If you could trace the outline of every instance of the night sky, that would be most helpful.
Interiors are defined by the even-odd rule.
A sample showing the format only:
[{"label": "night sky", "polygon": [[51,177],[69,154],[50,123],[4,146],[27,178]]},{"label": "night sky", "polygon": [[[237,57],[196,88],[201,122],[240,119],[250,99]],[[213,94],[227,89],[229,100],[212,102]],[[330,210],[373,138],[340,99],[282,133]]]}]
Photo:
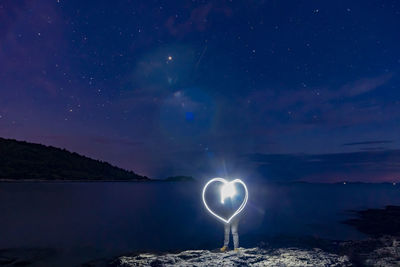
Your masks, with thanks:
[{"label": "night sky", "polygon": [[183,1],[75,1],[59,0],[25,1],[1,0],[0,8],[0,136],[61,147],[96,159],[100,159],[150,177],[163,178],[172,175],[192,175],[197,178],[221,175],[283,181],[301,180],[322,182],[351,181],[400,181],[400,154],[398,137],[400,133],[400,1],[285,1],[281,0]]}]

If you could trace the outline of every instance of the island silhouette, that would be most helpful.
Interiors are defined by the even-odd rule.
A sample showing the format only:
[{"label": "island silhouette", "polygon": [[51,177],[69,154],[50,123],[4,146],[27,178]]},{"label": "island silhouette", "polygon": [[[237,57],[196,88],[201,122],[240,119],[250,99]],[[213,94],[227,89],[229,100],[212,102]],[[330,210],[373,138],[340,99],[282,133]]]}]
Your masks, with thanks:
[{"label": "island silhouette", "polygon": [[137,174],[135,172],[123,169],[112,165],[106,162],[89,158],[80,154],[51,146],[49,146],[10,139],[0,138],[0,180],[21,181],[94,181],[146,181],[150,180],[148,177]]}]

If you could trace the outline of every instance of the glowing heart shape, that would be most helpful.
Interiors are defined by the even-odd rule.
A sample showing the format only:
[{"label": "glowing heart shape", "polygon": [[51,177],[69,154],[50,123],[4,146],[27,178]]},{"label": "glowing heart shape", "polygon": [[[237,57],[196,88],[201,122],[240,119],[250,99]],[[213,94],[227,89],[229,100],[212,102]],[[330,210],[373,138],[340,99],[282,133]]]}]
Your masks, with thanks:
[{"label": "glowing heart shape", "polygon": [[[214,178],[207,182],[203,189],[202,196],[203,202],[208,211],[213,215],[222,221],[226,223],[228,223],[237,215],[242,211],[247,203],[248,197],[248,191],[246,186],[244,182],[239,179],[236,179],[232,181],[228,181],[223,178]],[[244,187],[245,191],[245,195],[243,201],[239,207],[228,220],[225,219],[214,212],[209,208],[205,199],[205,194],[208,186],[215,182],[220,182],[224,184],[224,186],[226,185],[238,183],[242,185]],[[222,203],[225,197],[223,196],[222,195]]]}]

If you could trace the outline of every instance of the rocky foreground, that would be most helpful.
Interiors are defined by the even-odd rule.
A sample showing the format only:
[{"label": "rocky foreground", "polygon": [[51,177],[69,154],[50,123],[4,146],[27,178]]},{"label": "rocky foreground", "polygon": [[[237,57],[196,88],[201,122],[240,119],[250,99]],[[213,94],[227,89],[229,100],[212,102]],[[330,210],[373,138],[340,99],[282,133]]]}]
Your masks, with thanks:
[{"label": "rocky foreground", "polygon": [[348,241],[340,243],[341,253],[346,255],[354,266],[374,266],[391,267],[400,266],[400,237],[388,236],[383,236],[379,238],[372,238],[360,241]]},{"label": "rocky foreground", "polygon": [[225,253],[214,252],[206,250],[189,250],[174,254],[164,254],[160,255],[147,253],[124,256],[118,258],[109,264],[109,266],[119,266],[123,267],[142,266],[289,266],[372,266],[393,267],[400,266],[400,238],[391,236],[385,236],[378,238],[373,238],[360,241],[348,241],[338,243],[335,252],[329,252],[320,248],[309,249],[293,248],[264,249],[260,248],[252,248],[242,249],[238,252],[232,251]]},{"label": "rocky foreground", "polygon": [[[165,253],[161,254],[151,253],[139,253],[129,254],[113,259],[105,259],[92,261],[81,265],[88,267],[109,267],[154,266],[250,266],[345,266],[374,266],[391,267],[400,266],[400,237],[388,236],[383,236],[378,238],[371,238],[359,241],[353,241],[333,242],[330,244],[326,242],[321,242],[313,248],[308,246],[306,248],[299,246],[275,248],[241,248],[239,252],[231,251],[224,253],[206,250],[189,250],[176,253]],[[7,250],[0,250],[0,266],[61,266],[52,261],[56,251],[39,249],[9,249]],[[64,263],[63,266],[74,266]]]},{"label": "rocky foreground", "polygon": [[347,256],[341,256],[325,252],[319,249],[307,250],[292,248],[278,249],[272,250],[257,248],[249,248],[247,249],[240,249],[239,252],[232,251],[225,253],[213,252],[206,250],[189,250],[174,254],[154,255],[156,254],[140,254],[132,256],[124,256],[117,259],[114,263],[117,266],[129,267],[134,266],[352,266]]}]

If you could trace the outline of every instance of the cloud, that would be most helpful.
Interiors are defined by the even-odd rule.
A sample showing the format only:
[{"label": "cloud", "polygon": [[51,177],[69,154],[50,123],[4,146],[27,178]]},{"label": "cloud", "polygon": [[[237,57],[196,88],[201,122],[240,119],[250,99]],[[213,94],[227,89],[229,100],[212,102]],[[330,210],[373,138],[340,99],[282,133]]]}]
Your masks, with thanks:
[{"label": "cloud", "polygon": [[305,86],[295,90],[269,89],[255,90],[242,99],[239,105],[243,108],[238,110],[247,110],[252,113],[252,118],[258,120],[257,125],[266,125],[266,129],[271,125],[279,132],[286,130],[290,131],[319,126],[340,127],[363,124],[373,122],[381,122],[390,120],[399,115],[399,111],[395,102],[384,102],[378,98],[373,98],[366,95],[388,83],[394,74],[390,73],[368,78],[363,78],[343,84],[334,88],[330,86],[324,86],[312,88]]},{"label": "cloud", "polygon": [[180,18],[176,16],[170,16],[166,21],[165,25],[171,35],[176,36],[182,36],[193,31],[201,32],[205,30],[209,23],[209,15],[212,13],[222,13],[226,16],[230,16],[232,12],[230,8],[224,5],[216,6],[216,3],[211,2],[200,6],[191,10],[190,17],[186,20],[182,22],[178,22]]},{"label": "cloud", "polygon": [[312,88],[305,87],[295,90],[280,90],[277,92],[271,89],[257,91],[253,94],[255,98],[261,97],[260,95],[270,99],[274,99],[270,106],[277,109],[281,108],[285,108],[296,105],[300,105],[308,109],[311,107],[316,107],[327,104],[332,101],[339,99],[343,100],[343,98],[351,98],[374,90],[383,85],[392,78],[393,74],[389,73],[370,78],[361,78],[361,79],[349,82],[337,88],[329,88],[329,86]]},{"label": "cloud", "polygon": [[371,91],[374,90],[383,85],[387,82],[393,77],[392,73],[381,75],[380,76],[372,78],[366,78],[358,80],[354,82],[349,83],[340,88],[339,92],[346,96],[351,97],[363,94]]},{"label": "cloud", "polygon": [[365,145],[369,145],[374,144],[372,145],[379,144],[384,144],[393,143],[393,141],[391,140],[375,140],[373,141],[366,141],[358,142],[344,143],[343,146],[352,146]]},{"label": "cloud", "polygon": [[368,151],[345,153],[319,154],[254,154],[248,155],[248,159],[257,165],[258,172],[264,177],[269,180],[282,181],[299,181],[328,182],[351,181],[374,182],[390,182],[400,180],[400,150],[379,150],[377,151]]},{"label": "cloud", "polygon": [[367,151],[372,151],[376,150],[374,151],[380,150],[384,150],[387,148],[383,147],[363,147],[365,148],[360,148],[360,150]]}]

